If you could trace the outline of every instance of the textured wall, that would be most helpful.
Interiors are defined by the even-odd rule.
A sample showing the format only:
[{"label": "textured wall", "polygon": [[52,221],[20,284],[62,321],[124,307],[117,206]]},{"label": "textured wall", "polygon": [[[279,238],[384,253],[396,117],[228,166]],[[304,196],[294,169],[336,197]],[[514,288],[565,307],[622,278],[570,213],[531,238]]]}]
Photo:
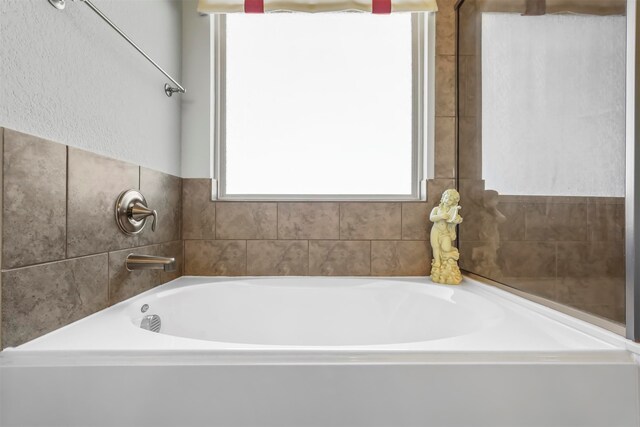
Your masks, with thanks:
[{"label": "textured wall", "polygon": [[[79,2],[68,2],[65,11],[57,11],[45,0],[1,0],[0,5],[0,110],[0,126],[4,126],[115,158],[176,175],[180,175],[180,95],[168,99],[162,89],[167,79],[85,5]],[[95,0],[95,4],[165,69],[179,80],[181,63],[181,2],[174,0]]]},{"label": "textured wall", "polygon": [[199,15],[196,9],[198,0],[184,0],[182,5],[183,9],[182,14],[183,35],[182,44],[182,62],[184,85],[189,88],[188,92],[182,96],[182,130],[181,135],[182,157],[182,177],[187,178],[208,178],[212,176],[213,140],[213,97],[214,91],[212,75],[212,35],[214,28],[214,17],[208,15],[204,16]]}]

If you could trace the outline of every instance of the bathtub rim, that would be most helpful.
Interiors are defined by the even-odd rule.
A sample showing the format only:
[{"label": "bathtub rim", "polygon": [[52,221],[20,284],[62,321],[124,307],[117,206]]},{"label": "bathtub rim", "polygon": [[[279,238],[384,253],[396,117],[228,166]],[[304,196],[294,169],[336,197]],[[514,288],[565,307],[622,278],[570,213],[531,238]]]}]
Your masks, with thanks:
[{"label": "bathtub rim", "polygon": [[[640,364],[640,345],[601,327],[548,307],[486,283],[471,275],[467,275],[480,295],[489,295],[493,298],[504,299],[527,310],[534,312],[609,344],[615,348],[603,350],[517,351],[443,351],[403,349],[399,350],[320,350],[316,349],[274,350],[168,349],[95,350],[75,349],[66,350],[54,349],[27,350],[16,347],[0,352],[0,367],[6,368],[28,366],[113,366],[204,365],[294,365],[371,364],[389,365],[402,364],[496,364],[504,365],[523,364]],[[275,278],[280,276],[237,276],[229,277],[183,276],[179,279],[227,281]],[[383,279],[409,282],[426,279],[422,277],[382,277],[362,276],[358,279]],[[123,309],[131,304],[134,299],[143,298],[148,293],[157,292],[157,287],[111,306]],[[194,284],[183,280],[176,289]],[[100,311],[85,318],[96,316]],[[305,279],[311,276],[298,276]],[[68,328],[71,324],[57,330]],[[297,276],[286,276],[293,279]]]},{"label": "bathtub rim", "polygon": [[626,325],[618,323],[614,321],[549,299],[526,292],[471,272],[463,270],[463,275],[473,279],[485,285],[495,288],[523,299],[548,308],[568,316],[585,322],[625,338],[626,334]]}]

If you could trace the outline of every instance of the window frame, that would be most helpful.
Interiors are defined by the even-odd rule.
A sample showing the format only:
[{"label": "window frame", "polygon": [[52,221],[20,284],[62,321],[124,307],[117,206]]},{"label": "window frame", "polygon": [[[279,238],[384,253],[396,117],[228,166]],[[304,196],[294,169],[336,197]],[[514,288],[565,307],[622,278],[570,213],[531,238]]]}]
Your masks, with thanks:
[{"label": "window frame", "polygon": [[434,93],[435,31],[434,13],[411,13],[412,49],[412,128],[411,193],[407,195],[385,194],[232,194],[226,193],[226,111],[224,107],[226,103],[226,15],[218,13],[213,21],[213,62],[212,66],[213,76],[213,162],[212,199],[224,201],[410,201],[426,200],[426,179],[432,177],[434,153],[433,147],[435,114],[434,113],[434,96],[424,96]]}]

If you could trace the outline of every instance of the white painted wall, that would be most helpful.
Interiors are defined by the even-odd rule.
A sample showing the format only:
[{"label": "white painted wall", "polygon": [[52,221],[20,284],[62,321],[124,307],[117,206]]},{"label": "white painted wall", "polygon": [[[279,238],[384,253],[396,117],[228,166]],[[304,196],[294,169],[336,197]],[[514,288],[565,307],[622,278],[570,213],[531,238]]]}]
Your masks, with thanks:
[{"label": "white painted wall", "polygon": [[525,17],[515,14],[487,14],[482,15],[482,124],[483,174],[487,187],[506,194],[625,197],[625,42],[626,21],[624,16],[552,15]]},{"label": "white painted wall", "polygon": [[[176,175],[181,175],[180,121],[181,95],[167,98],[162,88],[168,80],[83,3],[68,1],[65,11],[57,11],[45,0],[1,0],[0,8],[0,125],[108,156]],[[181,54],[181,2],[177,0],[93,0],[95,4],[170,74],[180,82]]]},{"label": "white painted wall", "polygon": [[213,94],[214,90],[212,78],[213,74],[213,17],[199,15],[196,10],[198,0],[184,0],[182,4],[183,9],[182,14],[183,36],[182,41],[183,55],[182,60],[183,78],[188,90],[182,97],[182,173],[184,178],[212,178],[213,150],[213,134],[214,130],[213,119],[214,110],[213,101]]}]

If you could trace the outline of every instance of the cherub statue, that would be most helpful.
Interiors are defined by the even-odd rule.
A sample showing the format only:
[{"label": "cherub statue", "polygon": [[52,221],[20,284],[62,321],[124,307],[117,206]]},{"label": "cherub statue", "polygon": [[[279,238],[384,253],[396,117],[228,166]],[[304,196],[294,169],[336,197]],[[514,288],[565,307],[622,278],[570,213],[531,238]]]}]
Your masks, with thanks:
[{"label": "cherub statue", "polygon": [[456,285],[460,283],[462,279],[461,273],[457,263],[459,256],[457,248],[453,247],[452,243],[456,238],[456,225],[461,223],[463,219],[458,213],[461,208],[458,204],[460,197],[459,193],[454,189],[448,189],[442,195],[440,204],[431,211],[430,217],[430,221],[434,223],[431,230],[430,238],[433,255],[431,274],[432,280],[437,283]]}]

